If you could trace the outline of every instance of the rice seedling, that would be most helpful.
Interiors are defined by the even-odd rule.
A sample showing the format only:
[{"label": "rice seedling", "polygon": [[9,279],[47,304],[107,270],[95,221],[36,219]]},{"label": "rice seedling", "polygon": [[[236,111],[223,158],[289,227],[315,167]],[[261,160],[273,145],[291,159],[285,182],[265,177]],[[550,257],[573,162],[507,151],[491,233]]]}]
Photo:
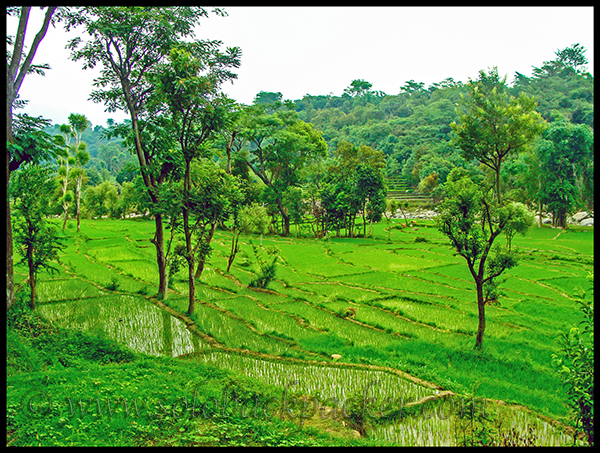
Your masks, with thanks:
[{"label": "rice seedling", "polygon": [[190,359],[232,370],[265,383],[287,388],[296,395],[310,395],[321,403],[337,401],[343,402],[356,390],[366,391],[365,396],[375,406],[391,402],[399,402],[417,401],[426,396],[434,394],[435,390],[415,384],[399,376],[385,371],[364,369],[353,367],[315,365],[289,360],[272,361],[239,354],[216,351],[209,351],[196,354]]},{"label": "rice seedling", "polygon": [[98,288],[77,278],[70,277],[41,281],[37,286],[36,291],[39,303],[56,301],[100,296],[101,292]]},{"label": "rice seedling", "polygon": [[183,323],[142,298],[131,296],[122,295],[118,296],[110,296],[59,303],[40,305],[40,311],[44,316],[61,326],[90,331],[98,335],[113,339],[137,352],[152,355],[177,356],[195,351],[202,347],[201,341],[193,337]]}]

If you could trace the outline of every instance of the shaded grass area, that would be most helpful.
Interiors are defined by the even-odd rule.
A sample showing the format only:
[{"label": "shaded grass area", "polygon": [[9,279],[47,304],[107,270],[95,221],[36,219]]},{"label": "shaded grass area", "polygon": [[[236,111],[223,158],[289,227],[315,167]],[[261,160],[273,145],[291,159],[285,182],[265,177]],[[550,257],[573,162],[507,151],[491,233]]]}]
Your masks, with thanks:
[{"label": "shaded grass area", "polygon": [[[585,277],[593,268],[593,229],[583,228],[560,232],[549,228],[532,228],[525,237],[515,237],[513,243],[521,255],[521,265],[506,272],[499,304],[487,306],[487,329],[482,353],[473,350],[477,321],[474,284],[462,257],[455,256],[442,235],[428,222],[420,222],[419,229],[397,228],[389,243],[383,224],[374,226],[374,238],[361,239],[333,238],[324,240],[263,237],[263,247],[275,246],[282,252],[276,275],[267,292],[254,291],[246,287],[256,274],[252,244],[258,244],[257,238],[242,236],[241,251],[229,275],[225,273],[231,237],[228,231],[216,231],[212,254],[197,287],[196,312],[192,318],[198,328],[224,346],[281,356],[328,360],[332,354],[341,354],[344,361],[394,367],[461,394],[477,388],[478,396],[518,403],[559,419],[567,414],[564,390],[550,365],[550,355],[559,349],[558,335],[580,321],[572,297],[574,291],[585,286]],[[51,302],[60,291],[63,299],[74,298],[87,287],[91,298],[105,294],[155,294],[157,277],[154,249],[149,242],[155,225],[151,221],[83,221],[82,234],[68,233],[68,246],[62,258],[67,274],[53,280],[42,275],[43,301]],[[182,313],[187,312],[185,269],[173,277],[174,285],[166,304]],[[57,287],[69,277],[73,279],[63,290]],[[344,315],[349,306],[356,310],[353,316]]]}]

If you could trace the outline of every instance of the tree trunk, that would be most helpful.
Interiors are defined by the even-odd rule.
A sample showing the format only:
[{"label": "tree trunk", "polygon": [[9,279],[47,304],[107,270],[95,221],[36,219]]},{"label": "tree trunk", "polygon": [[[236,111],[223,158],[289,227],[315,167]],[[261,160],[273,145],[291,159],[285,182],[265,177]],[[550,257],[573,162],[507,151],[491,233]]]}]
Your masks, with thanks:
[{"label": "tree trunk", "polygon": [[289,215],[285,212],[285,209],[282,204],[281,199],[277,198],[277,205],[280,212],[282,216],[283,222],[283,236],[288,236],[290,232],[290,219]]},{"label": "tree trunk", "polygon": [[496,171],[496,182],[497,198],[498,204],[501,204],[500,184],[500,171],[499,166]]},{"label": "tree trunk", "polygon": [[189,210],[187,206],[187,202],[189,195],[191,184],[191,178],[190,169],[191,161],[187,160],[184,177],[184,198],[186,201],[186,205],[183,210],[183,221],[184,233],[186,244],[188,271],[189,304],[187,313],[190,315],[194,312],[195,304],[195,281],[194,277],[195,259],[192,241],[192,232],[189,223]]},{"label": "tree trunk", "polygon": [[290,218],[288,214],[282,211],[282,215],[284,224],[283,234],[284,236],[288,236],[290,233]]},{"label": "tree trunk", "polygon": [[157,262],[159,273],[159,280],[158,297],[163,300],[167,300],[168,290],[168,274],[167,263],[164,250],[164,237],[162,217],[160,214],[155,214],[155,235],[152,241],[155,246],[157,254]]},{"label": "tree trunk", "polygon": [[481,281],[477,281],[476,284],[477,290],[477,294],[478,312],[479,322],[477,334],[476,338],[475,349],[481,349],[482,345],[483,337],[486,325],[485,318],[485,300],[483,294],[483,285]]},{"label": "tree trunk", "polygon": [[241,233],[241,231],[237,232],[237,236],[235,231],[234,229],[232,240],[232,244],[230,254],[228,260],[228,264],[227,268],[226,273],[229,273],[231,267],[236,255],[238,251],[238,244],[239,236]]},{"label": "tree trunk", "polygon": [[76,196],[76,212],[77,228],[77,232],[81,231],[80,230],[80,208],[81,188],[82,182],[81,177],[77,177]]},{"label": "tree trunk", "polygon": [[68,217],[68,206],[63,205],[64,213],[64,218],[62,228],[62,230],[66,230],[65,229],[67,223]]},{"label": "tree trunk", "polygon": [[30,308],[35,311],[35,300],[36,294],[35,296],[36,286],[36,277],[34,267],[34,258],[33,254],[34,250],[33,251],[34,246],[30,243],[27,247],[26,253],[29,271],[30,296]]},{"label": "tree trunk", "polygon": [[193,255],[188,257],[189,263],[188,263],[189,295],[189,304],[187,314],[190,315],[194,313],[195,305],[195,286],[194,269],[195,265]]},{"label": "tree trunk", "polygon": [[[198,261],[197,267],[196,270],[194,277],[196,278],[200,278],[202,274],[205,264],[207,256],[202,256]],[[211,224],[211,227],[208,234],[206,238],[206,242],[209,246],[211,242],[217,225],[217,223],[215,222]]]},{"label": "tree trunk", "polygon": [[9,168],[10,160],[10,155],[7,148],[6,157],[6,187],[7,191],[6,200],[6,297],[7,311],[14,303],[14,280],[13,257],[13,250],[12,227],[11,218],[10,201],[8,193],[9,189],[10,172]]}]

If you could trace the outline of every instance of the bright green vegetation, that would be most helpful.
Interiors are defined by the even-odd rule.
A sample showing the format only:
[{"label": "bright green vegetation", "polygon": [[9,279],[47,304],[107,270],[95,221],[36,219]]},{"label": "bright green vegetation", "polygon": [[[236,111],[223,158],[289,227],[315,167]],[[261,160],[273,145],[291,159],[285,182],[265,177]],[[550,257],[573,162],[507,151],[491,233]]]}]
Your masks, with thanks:
[{"label": "bright green vegetation", "polygon": [[[583,227],[560,230],[532,227],[525,237],[514,237],[512,246],[519,249],[520,265],[506,272],[499,302],[487,307],[487,329],[482,351],[472,349],[478,321],[473,280],[460,257],[456,256],[431,221],[419,221],[418,229],[401,227],[405,222],[397,219],[391,242],[387,242],[386,222],[374,225],[374,238],[331,238],[324,240],[264,236],[263,247],[274,246],[281,251],[275,278],[265,291],[248,288],[256,265],[251,245],[258,245],[258,237],[241,236],[241,250],[229,274],[225,273],[232,234],[218,229],[212,243],[214,250],[196,288],[196,312],[189,318],[185,317],[188,301],[185,269],[175,276],[166,304],[170,316],[153,297],[157,288],[155,252],[148,240],[153,236],[153,222],[138,220],[84,220],[79,234],[67,228],[61,274],[40,274],[38,311],[57,326],[72,328],[54,336],[46,346],[62,357],[63,347],[73,341],[72,349],[99,341],[112,345],[88,360],[74,353],[64,363],[47,351],[27,362],[10,351],[7,391],[11,445],[132,444],[156,445],[221,444],[232,433],[249,429],[246,445],[268,445],[257,437],[261,429],[283,429],[255,419],[161,420],[156,426],[114,418],[101,428],[99,418],[76,419],[67,415],[46,422],[54,431],[44,431],[40,421],[26,420],[17,409],[26,393],[42,385],[57,403],[71,394],[114,397],[143,395],[172,398],[193,389],[200,382],[208,386],[202,397],[207,401],[228,382],[235,382],[247,396],[280,397],[287,387],[298,396],[315,398],[328,404],[369,387],[376,401],[410,402],[445,391],[524,406],[536,413],[567,423],[567,399],[560,380],[551,366],[551,354],[559,349],[558,335],[581,321],[573,299],[574,290],[587,287],[586,277],[593,269],[593,228]],[[416,413],[396,414],[385,423],[373,423],[364,442],[431,445],[453,443],[453,419],[435,418],[423,424]],[[529,423],[516,413],[514,420],[539,426],[538,442],[569,443],[568,436],[552,431],[549,424],[528,413]],[[337,445],[347,441],[305,431],[272,442]],[[9,336],[9,351],[29,350],[16,335]],[[126,354],[114,342],[128,346],[126,357],[113,360],[111,354]],[[26,278],[26,268],[16,268],[17,284]],[[428,433],[447,433],[430,444]],[[40,348],[44,335],[27,341]],[[30,421],[42,431],[23,430]],[[402,371],[427,382],[404,378]],[[298,419],[285,430],[298,430]],[[37,439],[35,432],[48,434]],[[234,372],[227,379],[225,369]],[[98,440],[89,436],[98,431]]]}]

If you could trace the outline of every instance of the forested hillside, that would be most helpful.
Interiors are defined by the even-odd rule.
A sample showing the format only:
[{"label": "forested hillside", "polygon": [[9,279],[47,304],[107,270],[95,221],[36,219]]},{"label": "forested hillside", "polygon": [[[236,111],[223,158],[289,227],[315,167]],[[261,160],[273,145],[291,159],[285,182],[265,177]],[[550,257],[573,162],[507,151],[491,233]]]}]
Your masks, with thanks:
[{"label": "forested hillside", "polygon": [[[464,165],[459,148],[451,143],[452,133],[450,123],[457,120],[456,106],[462,95],[466,94],[464,83],[450,77],[428,87],[423,83],[412,80],[405,83],[398,94],[388,94],[371,90],[371,84],[363,80],[354,81],[342,96],[320,95],[308,95],[295,103],[302,119],[313,124],[322,131],[330,149],[334,149],[338,141],[344,140],[357,144],[365,144],[384,152],[387,158],[387,176],[404,176],[415,187],[431,173],[439,174],[439,183],[443,183],[452,167]],[[519,73],[506,75],[510,93],[516,97],[522,92],[538,100],[538,110],[547,122],[552,123],[563,118],[575,124],[584,124],[593,129],[594,78],[581,68],[581,61],[569,56],[568,50],[582,50],[576,45],[557,53],[557,58],[533,69],[531,78]]]}]

